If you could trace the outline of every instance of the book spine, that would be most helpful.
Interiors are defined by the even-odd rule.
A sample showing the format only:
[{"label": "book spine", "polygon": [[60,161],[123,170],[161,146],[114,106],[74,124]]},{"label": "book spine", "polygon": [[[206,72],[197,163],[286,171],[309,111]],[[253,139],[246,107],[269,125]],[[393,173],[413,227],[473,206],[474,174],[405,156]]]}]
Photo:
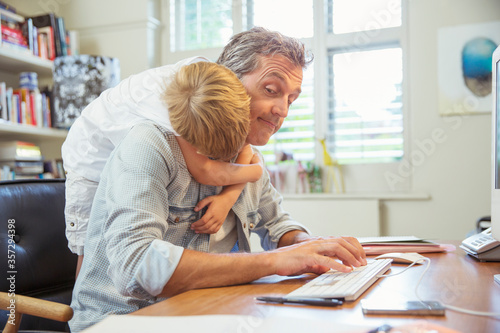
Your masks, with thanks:
[{"label": "book spine", "polygon": [[10,36],[13,37],[21,39],[25,37],[24,36],[21,30],[12,28],[6,25],[2,25],[2,35]]},{"label": "book spine", "polygon": [[55,46],[54,41],[53,28],[50,26],[46,26],[48,27],[44,27],[38,28],[39,37],[40,36],[44,36],[44,39],[46,39],[47,56],[49,60],[54,60],[56,56]]},{"label": "book spine", "polygon": [[37,126],[37,120],[36,101],[35,93],[34,91],[30,91],[28,97],[29,95],[29,105],[30,109],[29,109],[31,121],[31,125]]},{"label": "book spine", "polygon": [[5,120],[8,120],[7,97],[7,92],[6,83],[4,82],[0,82],[0,117]]},{"label": "book spine", "polygon": [[32,32],[33,30],[32,37],[33,49],[32,51],[34,56],[39,56],[39,51],[38,40],[37,35],[38,37],[38,32],[36,27],[32,27]]},{"label": "book spine", "polygon": [[20,118],[21,112],[21,108],[20,93],[17,91],[13,91],[12,102],[13,107],[12,112],[12,121],[16,123],[21,123],[21,116]]},{"label": "book spine", "polygon": [[23,32],[25,37],[27,41],[28,46],[32,54],[34,54],[34,48],[33,29],[33,24],[32,19],[28,18],[25,22],[23,26]]},{"label": "book spine", "polygon": [[15,115],[15,113],[13,111],[13,89],[12,87],[8,87],[6,91],[6,96],[8,115],[8,120],[12,122],[16,122],[18,121],[13,118]]},{"label": "book spine", "polygon": [[60,43],[61,47],[61,55],[63,56],[67,55],[66,40],[66,32],[65,27],[64,20],[62,17],[58,17],[57,20],[57,26],[59,34]]},{"label": "book spine", "polygon": [[58,25],[55,21],[55,18],[54,21],[53,30],[55,45],[56,53],[56,57],[61,56],[63,56],[62,52],[62,48],[60,38],[60,34],[59,30]]},{"label": "book spine", "polygon": [[20,51],[28,51],[29,53],[29,48],[25,45],[21,45],[17,43],[15,43],[10,41],[2,40],[2,46],[6,46],[6,47]]},{"label": "book spine", "polygon": [[38,39],[38,43],[39,57],[45,59],[49,59],[48,50],[48,46],[47,35],[45,34],[38,34],[37,39]]}]

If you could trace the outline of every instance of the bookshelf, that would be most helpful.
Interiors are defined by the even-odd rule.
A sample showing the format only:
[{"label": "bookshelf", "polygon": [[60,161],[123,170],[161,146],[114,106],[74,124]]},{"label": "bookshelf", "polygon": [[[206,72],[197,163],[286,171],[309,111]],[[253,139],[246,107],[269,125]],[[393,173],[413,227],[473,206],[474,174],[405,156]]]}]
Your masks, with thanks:
[{"label": "bookshelf", "polygon": [[52,76],[52,70],[53,62],[49,60],[34,56],[25,52],[18,51],[13,49],[9,49],[4,47],[0,47],[0,71],[5,71],[13,73],[19,73],[25,71],[30,71],[37,72],[39,76],[43,77]]},{"label": "bookshelf", "polygon": [[[20,72],[36,72],[40,82],[52,82],[52,73],[53,61],[41,58],[26,51],[16,49],[6,46],[0,44],[0,81],[6,81],[9,85],[14,86],[18,85],[18,80]],[[0,141],[17,140],[31,142],[39,146],[45,159],[55,159],[61,157],[60,148],[65,139],[67,134],[67,130],[52,128],[39,127],[31,125],[18,124],[0,120]],[[18,22],[24,22],[24,17],[14,14],[0,8],[0,15],[8,17]]]}]

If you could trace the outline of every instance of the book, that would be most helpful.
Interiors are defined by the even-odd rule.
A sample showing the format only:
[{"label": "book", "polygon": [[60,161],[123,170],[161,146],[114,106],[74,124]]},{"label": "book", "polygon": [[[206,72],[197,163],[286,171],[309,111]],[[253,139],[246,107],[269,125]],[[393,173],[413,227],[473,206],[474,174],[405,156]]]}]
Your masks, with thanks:
[{"label": "book", "polygon": [[79,36],[78,31],[74,30],[69,30],[68,32],[69,46],[71,55],[78,55],[80,54],[79,45]]},{"label": "book", "polygon": [[6,26],[2,26],[2,35],[9,36],[18,39],[24,39],[24,36],[22,31],[20,30],[22,29],[16,29],[12,27],[5,25]]},{"label": "book", "polygon": [[361,237],[357,238],[367,255],[378,255],[388,253],[397,253],[414,252],[421,253],[444,252],[454,251],[456,247],[450,244],[439,244],[432,241],[412,236],[385,236],[381,237]]},{"label": "book", "polygon": [[357,238],[359,242],[363,245],[364,244],[379,244],[377,245],[384,244],[382,245],[389,244],[396,244],[400,245],[409,244],[436,244],[434,242],[413,236],[379,236],[377,237],[361,237]]},{"label": "book", "polygon": [[14,90],[12,90],[12,105],[11,118],[11,122],[19,123],[23,122],[21,120],[21,108],[20,93]]},{"label": "book", "polygon": [[13,89],[12,87],[8,87],[6,90],[6,100],[7,112],[8,120],[12,122],[16,122],[15,118],[14,120],[13,117],[14,113],[13,112]]},{"label": "book", "polygon": [[45,34],[38,34],[37,38],[38,42],[38,51],[39,57],[45,59],[49,59],[48,52],[48,44],[47,35]]},{"label": "book", "polygon": [[[46,50],[47,56],[49,60],[54,60],[56,56],[54,40],[54,36],[53,29],[51,26],[45,26],[47,27],[42,27],[38,28],[38,32],[39,36],[42,36],[45,40],[46,38]],[[41,48],[40,44],[38,48]]]},{"label": "book", "polygon": [[0,161],[42,161],[43,157],[39,147],[32,143],[21,141],[17,141],[8,141],[0,142]]},{"label": "book", "polygon": [[7,92],[6,83],[4,82],[0,82],[0,118],[6,120],[8,120],[7,97]]},{"label": "book", "polygon": [[21,175],[36,175],[44,173],[44,161],[1,161],[2,166],[9,166],[10,170],[14,172],[16,176]]},{"label": "book", "polygon": [[31,17],[34,26],[39,29],[45,27],[52,27],[52,34],[54,42],[55,50],[55,57],[63,55],[61,52],[61,47],[59,31],[57,27],[57,19],[54,13],[47,13],[49,14],[38,15],[40,16]]},{"label": "book", "polygon": [[30,52],[28,46],[19,44],[18,43],[6,40],[2,40],[2,47],[7,47],[7,48],[21,52]]},{"label": "book", "polygon": [[44,174],[50,173],[53,178],[66,178],[65,173],[63,167],[63,161],[60,159],[53,159],[44,162]]},{"label": "book", "polygon": [[58,36],[60,41],[61,52],[61,56],[65,56],[67,55],[66,32],[64,20],[62,17],[57,17],[56,20]]},{"label": "book", "polygon": [[31,18],[26,18],[26,19],[22,26],[22,32],[25,39],[27,43],[28,47],[32,54],[35,54],[34,51],[35,46],[34,43],[35,36],[33,35],[34,31],[33,27],[34,29],[33,23]]},{"label": "book", "polygon": [[6,166],[8,165],[2,166],[0,164],[0,180],[4,180],[2,181],[8,180],[12,180],[16,177],[15,176],[14,172],[10,170],[10,167]]}]

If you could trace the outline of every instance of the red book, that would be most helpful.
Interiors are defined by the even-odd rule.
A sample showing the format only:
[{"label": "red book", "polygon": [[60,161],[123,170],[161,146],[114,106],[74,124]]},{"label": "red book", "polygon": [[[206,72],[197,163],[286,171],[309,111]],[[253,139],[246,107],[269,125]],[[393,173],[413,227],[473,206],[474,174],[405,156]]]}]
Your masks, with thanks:
[{"label": "red book", "polygon": [[24,37],[22,32],[20,29],[16,29],[9,27],[5,25],[2,25],[1,31],[2,29],[2,34],[8,35],[8,36],[20,38],[24,39]]},{"label": "red book", "polygon": [[2,40],[5,41],[16,44],[26,46],[28,45],[25,39],[23,38],[19,38],[7,35],[2,34]]},{"label": "red book", "polygon": [[29,92],[30,108],[29,110],[31,119],[31,124],[36,126],[37,124],[37,119],[36,104],[36,100],[35,93],[32,91]]}]

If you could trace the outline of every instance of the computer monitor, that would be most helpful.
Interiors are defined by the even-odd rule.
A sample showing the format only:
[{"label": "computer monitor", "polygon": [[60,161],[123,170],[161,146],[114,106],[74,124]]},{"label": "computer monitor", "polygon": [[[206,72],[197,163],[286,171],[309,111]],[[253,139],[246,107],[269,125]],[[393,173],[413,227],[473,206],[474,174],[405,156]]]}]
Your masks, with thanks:
[{"label": "computer monitor", "polygon": [[492,58],[492,94],[493,98],[492,127],[492,181],[491,206],[491,220],[492,234],[495,239],[500,241],[500,46],[494,52]]}]

